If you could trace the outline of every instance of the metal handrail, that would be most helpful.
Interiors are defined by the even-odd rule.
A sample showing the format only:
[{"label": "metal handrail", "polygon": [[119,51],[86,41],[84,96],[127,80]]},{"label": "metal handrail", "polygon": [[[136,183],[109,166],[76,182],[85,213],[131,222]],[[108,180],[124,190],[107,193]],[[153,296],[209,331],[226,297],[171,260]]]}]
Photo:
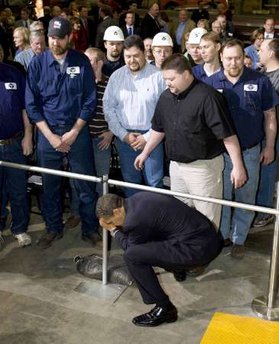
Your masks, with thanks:
[{"label": "metal handrail", "polygon": [[[248,210],[260,212],[276,216],[273,241],[273,248],[270,266],[269,289],[267,298],[263,297],[255,298],[252,302],[252,310],[260,317],[269,320],[275,320],[279,319],[279,308],[276,308],[276,300],[278,292],[279,254],[279,197],[277,197],[277,204],[276,209],[247,204],[231,201],[223,200],[215,198],[205,197],[183,193],[147,186],[110,179],[108,179],[108,176],[98,177],[64,171],[59,171],[41,167],[24,165],[3,161],[0,160],[0,166],[16,168],[34,172],[46,173],[63,177],[79,179],[103,184],[103,194],[107,194],[109,185],[128,187],[140,190],[186,198],[228,206]],[[103,268],[102,281],[105,286],[107,283],[108,253],[108,232],[103,228]],[[277,187],[277,195],[279,195],[279,184]]]}]

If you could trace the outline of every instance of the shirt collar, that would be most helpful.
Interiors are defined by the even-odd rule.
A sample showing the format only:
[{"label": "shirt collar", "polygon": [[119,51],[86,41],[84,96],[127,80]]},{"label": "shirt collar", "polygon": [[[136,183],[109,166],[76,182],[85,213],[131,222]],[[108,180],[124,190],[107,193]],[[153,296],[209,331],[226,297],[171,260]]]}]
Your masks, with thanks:
[{"label": "shirt collar", "polygon": [[134,78],[139,78],[143,75],[144,75],[147,68],[149,68],[150,63],[149,65],[146,61],[145,64],[143,68],[139,71],[138,70],[137,74],[133,74],[130,70],[127,65],[125,66],[128,74],[132,76]]},{"label": "shirt collar", "polygon": [[[58,63],[54,57],[50,49],[47,49],[46,51],[47,57],[47,61],[49,66],[51,66],[56,63]],[[65,62],[64,62],[66,66],[68,63],[69,56],[71,53],[71,49],[69,49],[67,54],[65,58]]]},{"label": "shirt collar", "polygon": [[[250,72],[249,68],[248,68],[244,66],[244,69],[242,74],[236,83],[237,84],[241,82],[245,81],[246,77],[249,76]],[[230,82],[226,77],[224,73],[224,69],[221,69],[220,74],[220,81],[226,81]]]},{"label": "shirt collar", "polygon": [[195,85],[199,83],[199,82],[194,76],[194,79],[187,89],[186,89],[182,92],[177,95],[173,94],[174,98],[179,99],[183,99],[187,97],[187,96],[195,86]]}]

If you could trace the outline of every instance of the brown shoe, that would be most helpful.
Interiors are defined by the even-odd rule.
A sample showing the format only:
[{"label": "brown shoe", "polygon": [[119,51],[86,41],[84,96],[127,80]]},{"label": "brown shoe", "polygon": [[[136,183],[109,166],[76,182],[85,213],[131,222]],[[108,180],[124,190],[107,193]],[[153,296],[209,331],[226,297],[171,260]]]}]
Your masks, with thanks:
[{"label": "brown shoe", "polygon": [[231,251],[231,256],[232,258],[241,259],[244,257],[245,253],[245,249],[244,245],[241,245],[233,244]]},{"label": "brown shoe", "polygon": [[232,245],[233,244],[231,240],[228,238],[229,239],[224,239],[224,247],[228,247]]},{"label": "brown shoe", "polygon": [[51,246],[55,240],[61,239],[63,237],[63,233],[58,233],[52,232],[43,235],[37,242],[37,246],[38,246],[43,249],[45,249]]},{"label": "brown shoe", "polygon": [[75,228],[76,227],[79,225],[81,220],[79,215],[71,215],[66,221],[64,225],[64,227],[66,230]]},{"label": "brown shoe", "polygon": [[95,233],[83,234],[82,233],[81,239],[84,241],[86,241],[92,244],[92,246],[96,246],[96,245],[100,246],[102,243],[102,238],[99,233],[93,232]]},{"label": "brown shoe", "polygon": [[207,265],[203,266],[199,266],[188,270],[186,270],[186,275],[189,277],[195,277],[199,276],[203,274]]}]

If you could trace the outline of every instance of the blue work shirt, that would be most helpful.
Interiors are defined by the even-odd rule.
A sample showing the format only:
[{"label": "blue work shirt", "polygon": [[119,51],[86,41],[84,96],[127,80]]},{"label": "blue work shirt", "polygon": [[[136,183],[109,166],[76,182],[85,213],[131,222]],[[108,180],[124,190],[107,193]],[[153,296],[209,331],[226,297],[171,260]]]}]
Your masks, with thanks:
[{"label": "blue work shirt", "polygon": [[25,78],[23,74],[12,66],[0,62],[0,139],[8,139],[14,137],[18,133],[24,130],[23,115],[22,111],[25,109],[24,95],[25,91]]},{"label": "blue work shirt", "polygon": [[209,78],[208,77],[203,67],[204,67],[204,62],[203,64],[199,64],[193,67],[192,70],[193,75],[199,80],[205,82],[207,81],[205,80]]},{"label": "blue work shirt", "polygon": [[31,121],[34,122],[46,121],[50,126],[65,125],[73,125],[78,118],[87,121],[91,118],[96,106],[96,87],[94,74],[88,58],[83,54],[74,50],[69,49],[65,59],[62,72],[60,70],[60,65],[54,58],[52,52],[48,50],[41,54],[33,58],[28,68],[26,91],[26,108]]},{"label": "blue work shirt", "polygon": [[254,44],[251,45],[245,48],[245,55],[249,56],[251,58],[253,65],[252,64],[252,69],[256,70],[256,69],[260,68],[256,65],[260,62],[258,50],[256,48]]},{"label": "blue work shirt", "polygon": [[233,84],[227,79],[222,70],[214,74],[206,80],[206,83],[212,86],[224,95],[227,101],[237,134],[242,150],[253,147],[255,145],[261,142],[264,137],[264,112],[279,104],[279,98],[268,78],[264,75],[251,69],[244,67],[243,73],[237,82]]},{"label": "blue work shirt", "polygon": [[208,76],[204,68],[204,63],[201,64],[195,65],[196,66],[192,67],[192,73],[195,77],[197,79],[206,83],[207,83],[207,79],[212,75],[220,71],[221,69],[221,67],[212,74]]}]

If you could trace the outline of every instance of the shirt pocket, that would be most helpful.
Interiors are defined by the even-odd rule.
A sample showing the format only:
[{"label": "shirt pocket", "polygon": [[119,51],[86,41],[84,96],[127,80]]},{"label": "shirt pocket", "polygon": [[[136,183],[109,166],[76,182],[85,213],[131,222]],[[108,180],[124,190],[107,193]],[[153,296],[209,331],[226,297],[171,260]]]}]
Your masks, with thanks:
[{"label": "shirt pocket", "polygon": [[259,97],[258,92],[244,91],[244,97],[245,103],[244,105],[248,112],[252,115],[261,111],[262,111]]},{"label": "shirt pocket", "polygon": [[46,80],[40,80],[40,82],[38,84],[39,89],[43,99],[45,100],[53,97],[57,95],[58,94],[57,89],[57,83],[52,79],[48,79]]},{"label": "shirt pocket", "polygon": [[69,76],[68,81],[68,85],[70,90],[75,91],[80,91],[81,89],[81,79],[80,74],[77,74],[73,77]]}]

